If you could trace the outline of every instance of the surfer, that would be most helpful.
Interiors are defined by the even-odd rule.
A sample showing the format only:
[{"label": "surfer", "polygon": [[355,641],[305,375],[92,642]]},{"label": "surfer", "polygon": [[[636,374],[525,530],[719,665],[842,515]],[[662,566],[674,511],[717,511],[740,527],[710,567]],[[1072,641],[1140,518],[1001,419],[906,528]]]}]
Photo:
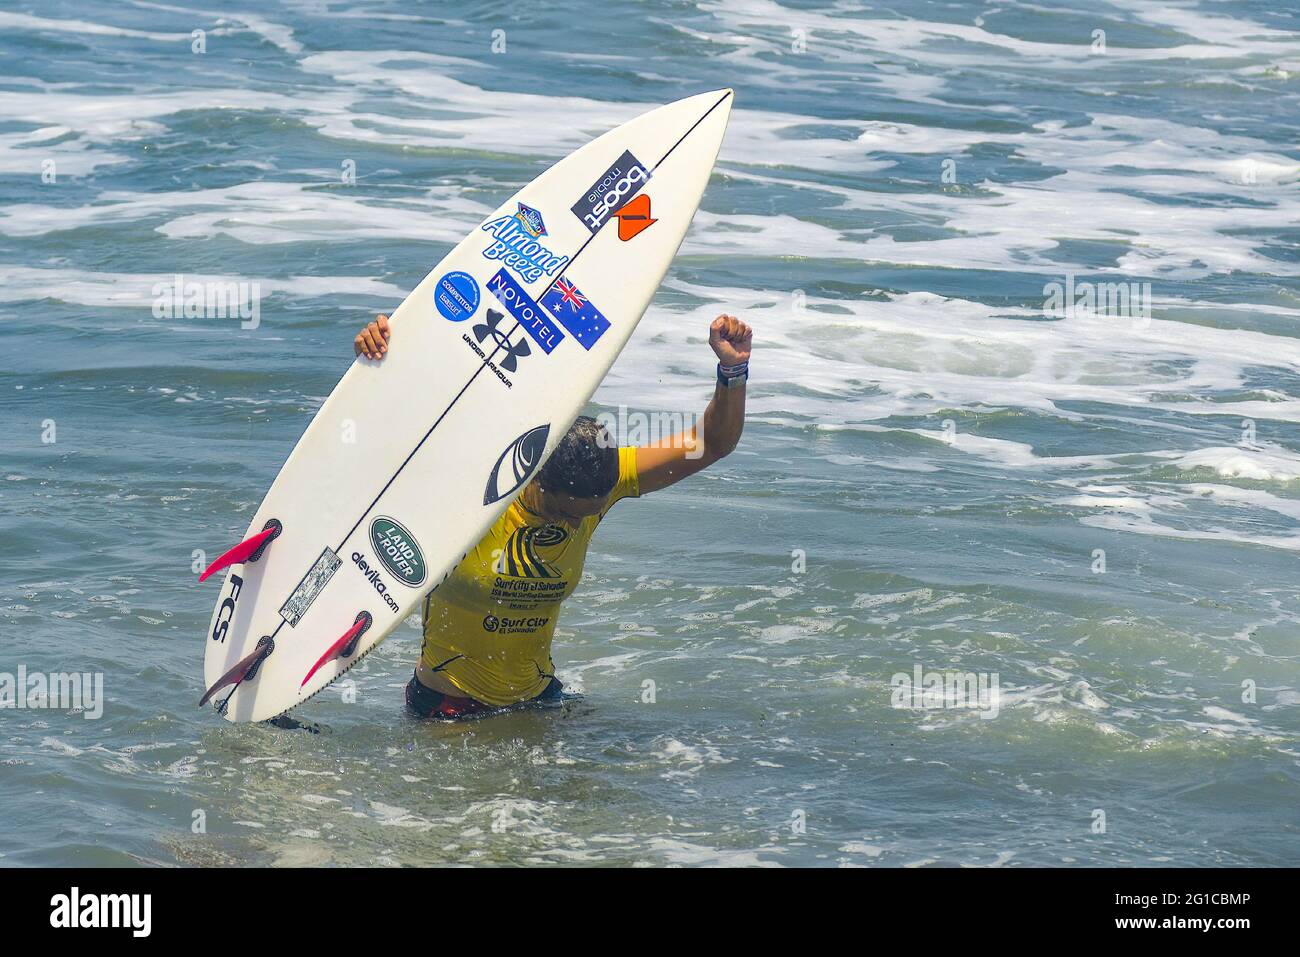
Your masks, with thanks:
[{"label": "surfer", "polygon": [[[406,691],[407,707],[417,716],[452,719],[489,712],[528,701],[558,699],[562,689],[550,652],[561,604],[579,584],[590,539],[599,523],[617,501],[663,489],[719,461],[736,447],[742,433],[752,329],[734,316],[720,315],[709,327],[709,343],[718,360],[716,388],[699,425],[653,444],[619,448],[607,430],[590,417],[580,416],[557,445],[546,464],[441,585],[426,597],[423,607],[423,639],[420,660]],[[389,351],[391,332],[388,316],[380,315],[355,337],[355,354],[381,360]]]}]

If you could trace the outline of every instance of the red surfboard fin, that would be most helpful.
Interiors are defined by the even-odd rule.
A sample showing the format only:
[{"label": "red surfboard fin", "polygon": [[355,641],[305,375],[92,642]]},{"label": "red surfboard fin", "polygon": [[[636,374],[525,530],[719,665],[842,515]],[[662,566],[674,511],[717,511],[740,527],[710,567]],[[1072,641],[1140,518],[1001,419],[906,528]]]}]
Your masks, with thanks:
[{"label": "red surfboard fin", "polygon": [[204,706],[214,694],[223,688],[233,684],[238,684],[255,675],[256,668],[274,649],[274,644],[268,635],[259,640],[258,644],[254,651],[239,661],[205,692],[199,703],[200,707]]},{"label": "red surfboard fin", "polygon": [[373,619],[369,612],[362,611],[357,616],[351,628],[332,644],[310,669],[300,684],[300,688],[304,686],[320,668],[330,661],[342,657],[347,657],[355,653],[356,647],[362,634],[370,627]]},{"label": "red surfboard fin", "polygon": [[282,530],[281,522],[272,518],[262,531],[227,551],[206,568],[199,578],[200,583],[213,574],[227,567],[247,561],[257,561],[266,547]]}]

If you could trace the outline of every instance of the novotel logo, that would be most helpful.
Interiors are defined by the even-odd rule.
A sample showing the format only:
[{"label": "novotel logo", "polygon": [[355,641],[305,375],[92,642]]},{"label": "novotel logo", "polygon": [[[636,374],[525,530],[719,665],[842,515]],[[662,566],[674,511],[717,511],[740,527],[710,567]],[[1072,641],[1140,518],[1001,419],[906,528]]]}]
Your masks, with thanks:
[{"label": "novotel logo", "polygon": [[566,337],[550,316],[501,268],[488,283],[488,288],[533,340],[548,354]]}]

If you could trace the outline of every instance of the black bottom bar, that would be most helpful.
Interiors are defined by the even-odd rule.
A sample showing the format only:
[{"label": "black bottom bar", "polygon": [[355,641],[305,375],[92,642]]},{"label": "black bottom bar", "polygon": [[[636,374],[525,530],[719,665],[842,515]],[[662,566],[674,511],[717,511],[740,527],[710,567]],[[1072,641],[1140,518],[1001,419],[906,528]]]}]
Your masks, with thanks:
[{"label": "black bottom bar", "polygon": [[[401,943],[446,945],[465,928],[499,928],[505,946],[542,912],[556,915],[549,931],[573,926],[576,944],[630,939],[694,940],[701,921],[727,935],[746,936],[784,926],[807,942],[856,936],[867,947],[897,940],[901,946],[943,941],[962,949],[982,942],[1000,949],[1019,940],[1035,950],[1047,941],[1127,940],[1137,947],[1160,947],[1199,938],[1230,949],[1259,932],[1286,933],[1294,926],[1282,909],[1292,901],[1295,870],[846,870],[596,869],[528,868],[424,871],[219,869],[199,870],[0,870],[0,907],[13,941],[77,934],[81,945],[95,937],[124,944],[197,942],[261,949],[282,942],[296,950]],[[117,927],[70,926],[108,919]]]}]

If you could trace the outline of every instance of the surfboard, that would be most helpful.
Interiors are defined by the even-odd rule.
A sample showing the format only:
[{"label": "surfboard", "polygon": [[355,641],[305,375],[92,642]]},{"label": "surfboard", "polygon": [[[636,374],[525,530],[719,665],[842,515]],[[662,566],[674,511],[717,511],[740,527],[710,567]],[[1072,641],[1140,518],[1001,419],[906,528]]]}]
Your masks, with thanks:
[{"label": "surfboard", "polygon": [[292,451],[250,523],[244,541],[211,564],[202,577],[226,572],[205,642],[205,697],[231,722],[276,718],[324,689],[386,638],[446,577],[542,466],[630,338],[686,234],[713,168],[728,121],[734,92],[719,90],[686,98],[643,114],[576,150],[517,192],[444,257],[391,315],[390,351],[382,361],[358,357],[323,404]]}]

